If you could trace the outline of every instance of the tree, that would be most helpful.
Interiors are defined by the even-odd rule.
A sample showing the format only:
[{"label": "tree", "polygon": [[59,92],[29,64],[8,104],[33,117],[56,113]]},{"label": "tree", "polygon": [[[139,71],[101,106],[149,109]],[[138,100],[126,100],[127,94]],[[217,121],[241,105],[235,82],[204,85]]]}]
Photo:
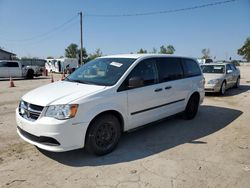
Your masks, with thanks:
[{"label": "tree", "polygon": [[203,55],[202,58],[207,59],[211,58],[210,57],[210,49],[208,48],[203,48],[205,49],[201,49],[203,50],[201,51]]},{"label": "tree", "polygon": [[[87,52],[85,48],[83,48],[82,51],[82,58],[83,58],[82,62],[85,63],[87,62],[87,58],[88,56]],[[81,55],[80,50],[80,49],[78,50],[79,64],[80,62],[80,57],[81,59],[80,55],[81,57],[80,53]]]},{"label": "tree", "polygon": [[73,43],[71,43],[65,50],[65,57],[70,58],[77,58],[78,56],[78,45]]},{"label": "tree", "polygon": [[141,54],[147,53],[147,50],[145,50],[141,48],[141,49],[136,53]]},{"label": "tree", "polygon": [[152,50],[152,54],[153,52],[154,54],[157,53],[157,49],[155,48],[153,48]]},{"label": "tree", "polygon": [[50,56],[49,56],[45,59],[54,59],[54,57]]},{"label": "tree", "polygon": [[96,50],[93,54],[89,54],[87,60],[88,61],[90,61],[98,57],[101,57],[102,55],[102,53],[100,49],[99,48],[97,49]]},{"label": "tree", "polygon": [[158,53],[163,54],[174,54],[175,50],[174,46],[172,45],[168,45],[166,48],[163,44],[160,48],[160,52]]},{"label": "tree", "polygon": [[165,46],[163,44],[160,48],[160,49],[159,53],[162,54],[166,54],[167,52],[167,50]]},{"label": "tree", "polygon": [[167,48],[167,53],[165,54],[174,54],[175,50],[174,46],[172,45],[168,45]]},{"label": "tree", "polygon": [[244,56],[242,57],[248,61],[250,61],[250,37],[248,37],[245,42],[243,46],[239,49],[238,48],[238,53],[239,55]]}]

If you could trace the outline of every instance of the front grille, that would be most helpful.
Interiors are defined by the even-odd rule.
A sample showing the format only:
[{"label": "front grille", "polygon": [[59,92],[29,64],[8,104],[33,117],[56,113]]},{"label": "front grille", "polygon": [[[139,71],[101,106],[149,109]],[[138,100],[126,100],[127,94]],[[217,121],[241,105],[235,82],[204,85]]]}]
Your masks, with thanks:
[{"label": "front grille", "polygon": [[27,102],[25,101],[21,101],[19,105],[19,115],[26,119],[30,121],[34,121],[38,119],[44,107],[42,106],[35,105]]},{"label": "front grille", "polygon": [[60,144],[56,139],[49,137],[41,136],[39,137],[31,134],[23,130],[19,127],[17,127],[19,131],[23,136],[32,141],[46,145],[53,146],[59,146]]}]

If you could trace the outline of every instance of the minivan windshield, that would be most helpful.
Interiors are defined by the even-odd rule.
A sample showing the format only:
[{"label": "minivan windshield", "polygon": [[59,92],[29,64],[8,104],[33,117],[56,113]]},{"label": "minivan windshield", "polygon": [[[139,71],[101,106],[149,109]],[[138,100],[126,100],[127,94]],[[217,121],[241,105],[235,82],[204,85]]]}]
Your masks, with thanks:
[{"label": "minivan windshield", "polygon": [[225,66],[223,65],[201,65],[202,72],[204,73],[208,73],[221,74],[225,73]]},{"label": "minivan windshield", "polygon": [[74,72],[65,79],[65,81],[77,82],[80,83],[97,85],[110,86],[114,85],[136,59],[132,58],[98,58],[87,63],[80,67]]}]

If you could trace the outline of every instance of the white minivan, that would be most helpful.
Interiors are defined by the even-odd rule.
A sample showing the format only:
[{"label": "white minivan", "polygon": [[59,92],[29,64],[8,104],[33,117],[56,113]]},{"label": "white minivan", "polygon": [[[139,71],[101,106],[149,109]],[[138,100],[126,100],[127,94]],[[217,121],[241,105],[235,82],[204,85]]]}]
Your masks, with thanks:
[{"label": "white minivan", "polygon": [[196,60],[192,58],[167,55],[149,54],[129,54],[127,55],[116,55],[101,57],[89,62],[78,69],[64,80],[46,85],[33,90],[24,95],[21,100],[19,106],[16,110],[17,131],[21,138],[30,143],[42,149],[57,152],[71,150],[84,147],[90,152],[101,155],[111,152],[117,144],[122,132],[150,123],[178,113],[183,112],[185,119],[191,119],[195,117],[199,106],[202,102],[204,97],[204,79],[199,66]]}]

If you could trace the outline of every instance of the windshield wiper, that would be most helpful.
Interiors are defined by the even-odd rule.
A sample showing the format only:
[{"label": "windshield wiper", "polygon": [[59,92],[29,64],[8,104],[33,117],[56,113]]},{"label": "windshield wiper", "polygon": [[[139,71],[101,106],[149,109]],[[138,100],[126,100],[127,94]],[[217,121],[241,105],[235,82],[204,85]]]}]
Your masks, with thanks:
[{"label": "windshield wiper", "polygon": [[82,80],[75,80],[67,79],[67,81],[79,83],[86,84],[92,84],[92,83]]},{"label": "windshield wiper", "polygon": [[92,82],[81,80],[75,80],[67,78],[65,78],[64,81],[74,82],[79,83],[91,85],[94,85],[105,86],[107,85]]}]

